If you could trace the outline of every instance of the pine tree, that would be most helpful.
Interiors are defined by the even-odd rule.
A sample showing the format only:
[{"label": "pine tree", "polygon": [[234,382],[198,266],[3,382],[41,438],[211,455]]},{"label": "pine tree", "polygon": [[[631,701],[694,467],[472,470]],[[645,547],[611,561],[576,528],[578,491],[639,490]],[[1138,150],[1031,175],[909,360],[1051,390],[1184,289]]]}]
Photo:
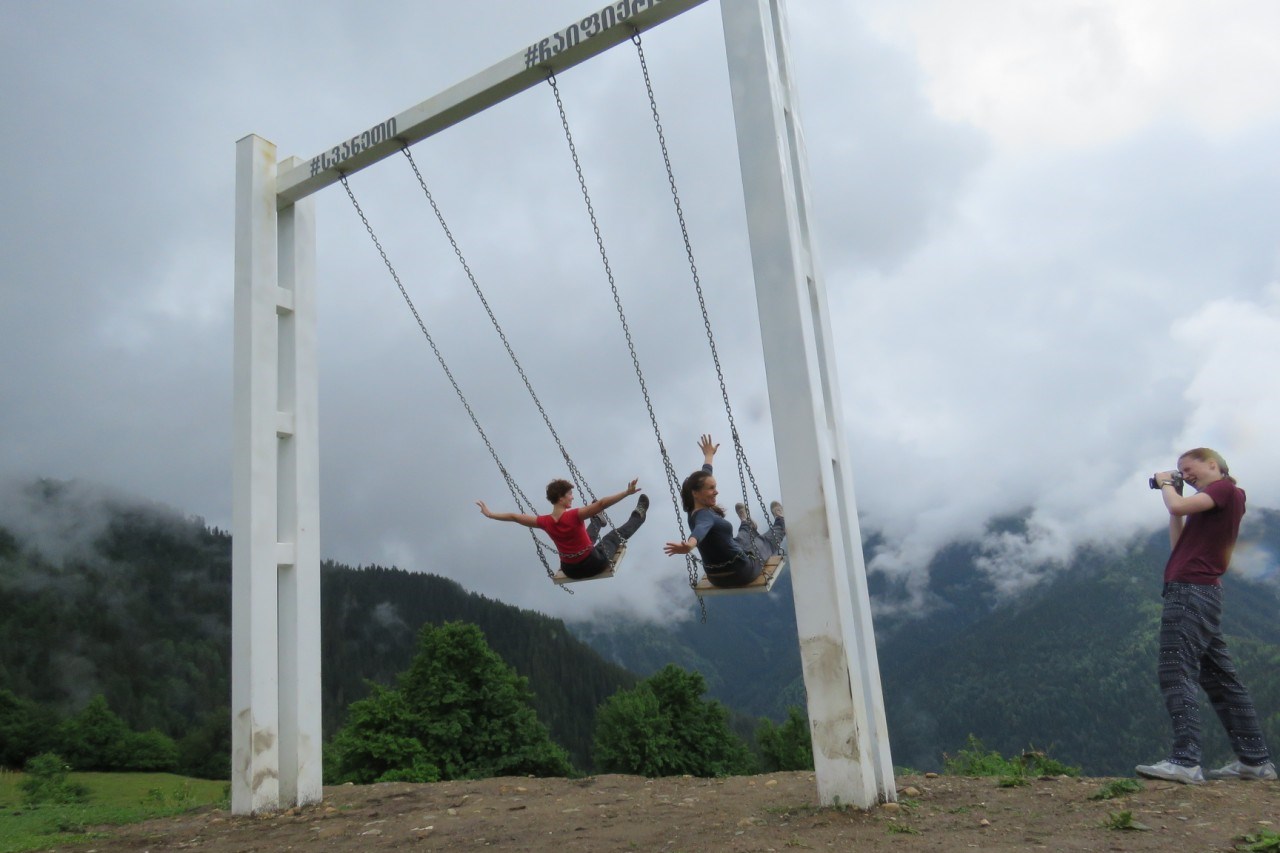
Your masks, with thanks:
[{"label": "pine tree", "polygon": [[399,675],[396,688],[375,688],[371,696],[350,705],[348,722],[331,743],[334,781],[427,781],[512,775],[565,776],[572,772],[566,752],[554,743],[531,707],[532,695],[526,679],[516,673],[487,645],[483,633],[474,625],[451,621],[440,626],[424,625],[419,636],[418,651],[407,670]]},{"label": "pine tree", "polygon": [[746,746],[729,728],[727,711],[720,702],[700,698],[707,688],[702,676],[670,664],[632,689],[619,691],[602,705],[598,713],[595,741],[596,763],[606,771],[640,774],[651,777],[686,774],[704,777],[721,776],[751,772],[751,758]]}]

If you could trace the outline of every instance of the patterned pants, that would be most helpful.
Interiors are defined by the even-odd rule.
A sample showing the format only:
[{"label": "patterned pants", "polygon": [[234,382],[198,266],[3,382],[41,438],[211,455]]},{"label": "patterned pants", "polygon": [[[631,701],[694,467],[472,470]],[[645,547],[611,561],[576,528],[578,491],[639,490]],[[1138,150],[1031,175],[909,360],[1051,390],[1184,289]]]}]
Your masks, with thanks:
[{"label": "patterned pants", "polygon": [[1227,733],[1233,750],[1243,763],[1253,765],[1265,763],[1269,757],[1252,700],[1238,677],[1221,632],[1222,591],[1220,586],[1169,582],[1164,588],[1164,604],[1160,632],[1159,683],[1174,731],[1174,741],[1170,761],[1185,766],[1198,766],[1201,761],[1201,725],[1196,682],[1203,688]]}]

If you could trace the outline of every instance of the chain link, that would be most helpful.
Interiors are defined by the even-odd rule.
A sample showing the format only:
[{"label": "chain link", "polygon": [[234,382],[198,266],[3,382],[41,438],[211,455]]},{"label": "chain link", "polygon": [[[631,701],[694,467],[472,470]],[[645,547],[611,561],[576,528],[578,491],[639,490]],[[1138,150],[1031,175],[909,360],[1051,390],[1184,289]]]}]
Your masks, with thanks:
[{"label": "chain link", "polygon": [[[609,283],[620,322],[662,459],[668,483],[668,487],[677,524],[681,534],[681,542],[687,538],[678,495],[680,482],[672,464],[661,433],[635,347],[605,247],[601,231],[590,196],[554,72],[548,69],[547,79],[554,95],[566,140],[595,237],[605,274]],[[686,564],[690,587],[696,590],[698,579],[697,559],[690,554],[686,554]],[[702,621],[706,620],[705,601],[698,595]]]},{"label": "chain link", "polygon": [[[341,175],[340,180],[365,228],[440,365],[503,477],[519,510],[528,514],[536,514],[530,501],[503,464],[430,333],[350,187],[346,175]],[[547,560],[542,543],[530,528],[529,533],[548,577],[554,579],[554,573]],[[561,584],[561,589],[572,595],[572,590]]]},{"label": "chain link", "polygon": [[[771,515],[764,501],[740,439],[714,337],[707,307],[669,153],[643,48],[640,34],[637,30],[631,39],[636,48],[652,116],[685,249],[697,298],[727,417],[733,442],[741,490],[745,501],[748,497],[747,478],[765,519],[769,519]],[[770,524],[770,538],[776,550],[785,555],[785,550],[781,546],[781,539]],[[753,536],[750,548],[753,557],[761,558]],[[771,572],[766,571],[766,578],[771,579]]]},{"label": "chain link", "polygon": [[[590,502],[594,502],[597,498],[569,454],[506,336],[476,279],[410,151],[406,145],[402,150],[410,165],[440,225],[478,298],[483,306],[493,326],[558,448],[580,493],[588,496]],[[605,511],[599,514],[607,526],[614,526]]]}]

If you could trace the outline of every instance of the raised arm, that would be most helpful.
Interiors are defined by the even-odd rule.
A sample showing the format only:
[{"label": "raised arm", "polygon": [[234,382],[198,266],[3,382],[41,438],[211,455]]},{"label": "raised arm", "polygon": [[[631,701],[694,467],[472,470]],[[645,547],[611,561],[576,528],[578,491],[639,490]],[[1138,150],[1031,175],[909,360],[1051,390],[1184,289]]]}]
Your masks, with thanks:
[{"label": "raised arm", "polygon": [[495,513],[491,512],[483,501],[476,501],[477,505],[484,516],[494,520],[514,522],[530,528],[537,528],[536,516],[527,514],[509,513]]},{"label": "raised arm", "polygon": [[631,480],[625,490],[618,493],[598,499],[586,505],[579,510],[579,519],[587,519],[593,517],[602,511],[617,503],[626,497],[639,491],[638,486],[638,478]]},{"label": "raised arm", "polygon": [[713,442],[710,434],[705,434],[700,437],[698,444],[700,449],[703,453],[704,459],[704,465],[711,465],[713,461],[715,453],[717,452],[719,445]]}]

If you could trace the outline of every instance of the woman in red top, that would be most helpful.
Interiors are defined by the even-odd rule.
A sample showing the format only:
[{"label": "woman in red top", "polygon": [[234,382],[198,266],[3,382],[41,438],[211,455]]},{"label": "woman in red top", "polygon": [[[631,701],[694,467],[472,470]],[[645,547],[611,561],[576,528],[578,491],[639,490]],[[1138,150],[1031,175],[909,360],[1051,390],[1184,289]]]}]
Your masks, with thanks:
[{"label": "woman in red top", "polygon": [[641,494],[628,521],[597,541],[602,522],[597,516],[604,510],[638,491],[638,479],[633,479],[623,491],[594,501],[580,508],[572,507],[574,484],[562,479],[555,479],[548,484],[545,495],[552,506],[551,514],[538,516],[528,514],[491,512],[483,501],[476,502],[484,516],[495,520],[516,522],[527,527],[543,529],[556,545],[560,557],[561,569],[568,578],[577,579],[593,577],[608,569],[622,542],[630,538],[644,522],[649,502],[646,495]]},{"label": "woman in red top", "polygon": [[[1170,757],[1155,764],[1135,767],[1140,776],[1191,784],[1203,782],[1199,706],[1195,684],[1202,686],[1226,731],[1237,760],[1207,774],[1210,779],[1277,780],[1277,774],[1264,740],[1254,705],[1233,664],[1221,630],[1222,590],[1219,578],[1228,568],[1245,508],[1245,493],[1237,485],[1221,455],[1208,448],[1195,448],[1180,456],[1177,471],[1158,472],[1154,478],[1168,512],[1172,551],[1165,568],[1158,672],[1160,686],[1175,734]],[[1179,476],[1196,490],[1194,495],[1183,496]]]}]

